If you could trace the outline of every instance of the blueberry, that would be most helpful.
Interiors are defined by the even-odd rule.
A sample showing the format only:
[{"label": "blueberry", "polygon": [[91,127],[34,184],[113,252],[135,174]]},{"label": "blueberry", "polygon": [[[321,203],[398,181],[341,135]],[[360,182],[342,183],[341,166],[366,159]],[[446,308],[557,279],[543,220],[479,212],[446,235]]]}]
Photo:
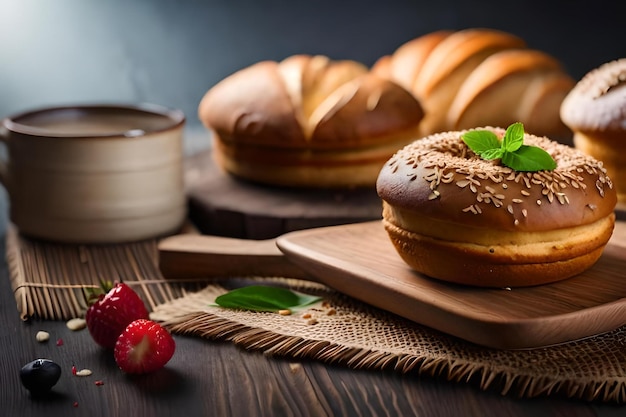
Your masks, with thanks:
[{"label": "blueberry", "polygon": [[57,382],[61,375],[61,367],[56,363],[48,359],[37,359],[23,366],[20,372],[21,383],[34,395],[47,393]]}]

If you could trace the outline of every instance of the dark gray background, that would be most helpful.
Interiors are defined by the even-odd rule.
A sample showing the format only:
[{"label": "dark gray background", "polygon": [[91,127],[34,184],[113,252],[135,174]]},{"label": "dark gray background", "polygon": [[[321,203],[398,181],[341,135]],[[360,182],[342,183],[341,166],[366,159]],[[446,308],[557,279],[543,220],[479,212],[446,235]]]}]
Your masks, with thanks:
[{"label": "dark gray background", "polygon": [[0,87],[0,116],[46,105],[69,104],[84,102],[151,102],[182,109],[188,117],[188,128],[200,128],[196,113],[198,101],[211,86],[232,72],[263,59],[280,59],[295,53],[325,54],[331,57],[356,59],[369,65],[410,39],[435,30],[487,27],[505,30],[523,37],[531,47],[551,53],[563,62],[568,72],[577,79],[589,70],[607,61],[626,56],[626,1],[523,1],[513,2],[488,0],[468,1],[455,0],[421,1],[392,0],[368,1],[320,1],[118,0],[0,0]]}]

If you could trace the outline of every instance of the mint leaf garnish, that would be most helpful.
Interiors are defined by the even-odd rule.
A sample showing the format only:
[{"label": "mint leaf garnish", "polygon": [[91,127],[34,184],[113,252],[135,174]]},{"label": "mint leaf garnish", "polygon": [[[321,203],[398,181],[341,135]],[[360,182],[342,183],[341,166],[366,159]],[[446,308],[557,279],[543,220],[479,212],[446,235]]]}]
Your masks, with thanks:
[{"label": "mint leaf garnish", "polygon": [[519,171],[529,171],[531,172],[543,170],[551,170],[556,168],[556,163],[546,151],[538,147],[523,145],[515,152],[506,152],[502,158],[502,163],[507,166]]},{"label": "mint leaf garnish", "polygon": [[510,152],[514,152],[518,150],[523,144],[524,132],[524,128],[522,123],[518,122],[511,125],[507,128],[504,136],[502,142],[502,147],[505,151]]},{"label": "mint leaf garnish", "polygon": [[494,149],[500,149],[501,145],[499,140],[493,132],[485,130],[481,131],[476,130],[467,132],[463,135],[463,139],[466,144],[477,154],[482,156],[483,152]]},{"label": "mint leaf garnish", "polygon": [[476,130],[467,132],[462,135],[462,139],[477,155],[486,160],[500,159],[502,164],[517,171],[521,171],[532,172],[544,170],[552,170],[556,168],[556,163],[549,153],[539,147],[523,144],[524,132],[523,123],[517,122],[508,127],[501,142],[492,131],[484,130]]},{"label": "mint leaf garnish", "polygon": [[287,310],[296,309],[310,305],[321,300],[321,297],[314,296],[301,293],[278,287],[254,285],[236,289],[221,295],[215,299],[215,303],[220,306],[226,308],[273,312],[281,310]]},{"label": "mint leaf garnish", "polygon": [[490,149],[486,150],[479,154],[483,159],[487,160],[491,160],[498,159],[502,158],[504,154],[504,150],[500,148],[492,148],[494,149]]}]

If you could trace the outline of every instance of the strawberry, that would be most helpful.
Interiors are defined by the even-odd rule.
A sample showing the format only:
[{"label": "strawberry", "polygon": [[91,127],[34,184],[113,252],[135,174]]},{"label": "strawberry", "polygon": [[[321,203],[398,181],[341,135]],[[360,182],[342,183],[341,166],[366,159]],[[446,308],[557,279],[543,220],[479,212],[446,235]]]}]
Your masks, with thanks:
[{"label": "strawberry", "polygon": [[114,348],[114,356],[117,364],[122,371],[132,374],[141,374],[155,371],[163,367],[170,360],[174,353],[175,349],[175,342],[170,333],[163,327],[154,321],[143,319],[138,319],[129,324],[119,337]]},{"label": "strawberry", "polygon": [[110,349],[114,348],[118,337],[124,330],[128,324],[138,319],[149,319],[149,314],[142,300],[130,287],[123,283],[117,283],[111,289],[111,285],[103,284],[102,291],[98,294],[91,294],[90,298],[98,298],[90,306],[87,311],[85,317],[87,326],[90,333],[95,342],[104,347]]}]

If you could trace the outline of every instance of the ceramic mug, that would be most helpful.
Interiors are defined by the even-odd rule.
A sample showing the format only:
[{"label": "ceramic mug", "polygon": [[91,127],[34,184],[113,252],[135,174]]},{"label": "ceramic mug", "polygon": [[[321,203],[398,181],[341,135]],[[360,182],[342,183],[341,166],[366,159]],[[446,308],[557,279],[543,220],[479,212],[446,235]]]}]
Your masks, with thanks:
[{"label": "ceramic mug", "polygon": [[150,105],[127,106],[109,105],[83,105],[40,109],[4,118],[1,139],[7,146],[7,159],[0,161],[0,181],[8,191],[11,221],[21,234],[53,241],[83,243],[110,243],[139,240],[170,234],[180,228],[186,217],[186,202],[183,179],[183,132],[185,117],[182,112]]}]

